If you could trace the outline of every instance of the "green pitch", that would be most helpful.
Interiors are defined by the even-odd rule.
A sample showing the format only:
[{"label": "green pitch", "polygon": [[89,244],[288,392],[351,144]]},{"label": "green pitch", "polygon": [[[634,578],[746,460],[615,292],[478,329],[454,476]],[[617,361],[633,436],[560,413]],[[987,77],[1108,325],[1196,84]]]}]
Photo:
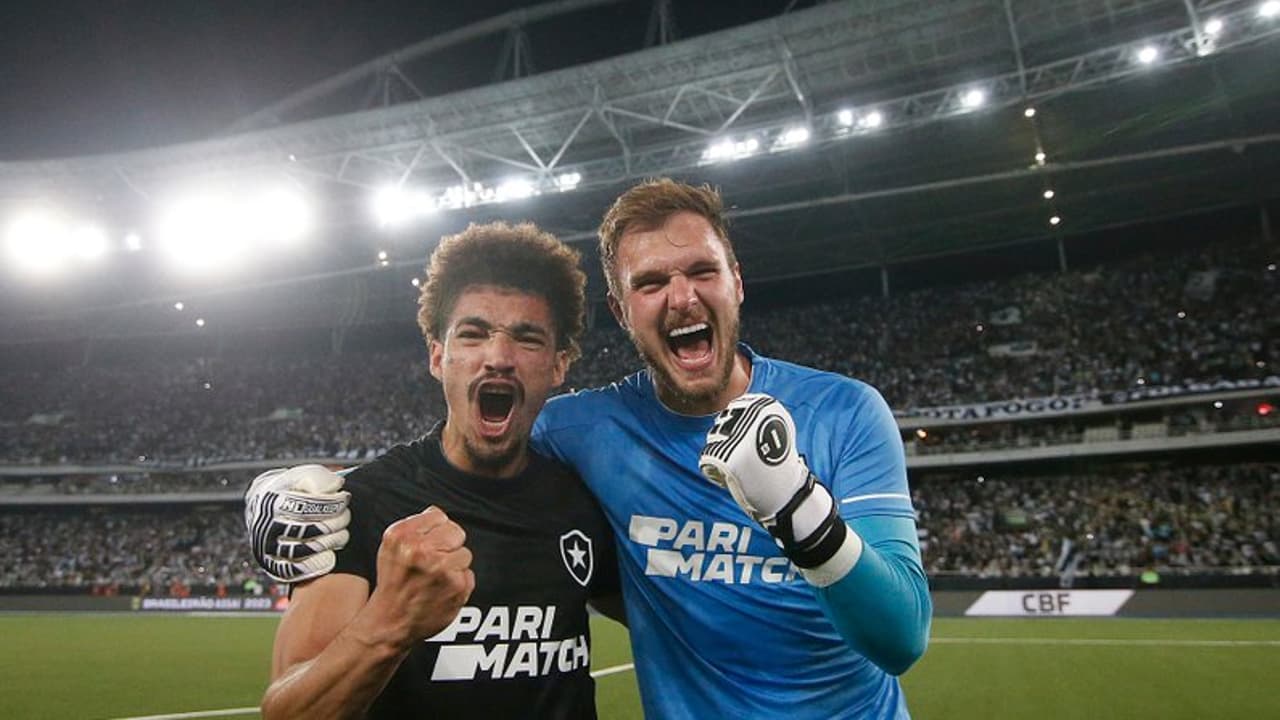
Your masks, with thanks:
[{"label": "green pitch", "polygon": [[[1280,621],[1182,620],[1005,620],[937,619],[929,652],[903,679],[913,716],[917,718],[1198,718],[1252,718],[1277,717],[1276,675],[1280,668]],[[4,687],[0,713],[5,718],[121,718],[255,707],[266,681],[275,618],[114,615],[14,615],[0,615],[0,674]],[[597,678],[601,718],[641,718],[633,672],[620,671]],[[631,662],[625,634],[615,623],[596,621],[593,667],[599,670]],[[240,715],[220,714],[216,717],[257,717],[253,710]]]}]

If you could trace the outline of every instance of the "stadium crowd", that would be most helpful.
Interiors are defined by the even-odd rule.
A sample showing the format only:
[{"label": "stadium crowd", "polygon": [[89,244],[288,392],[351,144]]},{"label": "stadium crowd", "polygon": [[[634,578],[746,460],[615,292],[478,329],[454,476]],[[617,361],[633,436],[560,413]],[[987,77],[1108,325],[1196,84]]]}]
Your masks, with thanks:
[{"label": "stadium crowd", "polygon": [[1280,565],[1280,519],[1274,511],[1280,506],[1280,466],[1268,464],[1194,465],[1114,466],[1084,474],[1030,477],[934,475],[912,480],[912,492],[922,534],[922,552],[928,574],[952,573],[988,577],[1053,577],[1071,570],[1082,576],[1134,575],[1148,568],[1163,572],[1207,568],[1238,569]]},{"label": "stadium crowd", "polygon": [[[1280,284],[1273,249],[1261,243],[1225,242],[1195,252],[1143,257],[1086,271],[1021,276],[1010,280],[931,288],[894,296],[848,298],[744,313],[742,336],[760,352],[868,380],[898,409],[1053,395],[1106,392],[1190,381],[1236,380],[1276,375],[1280,366]],[[141,461],[193,466],[222,460],[287,459],[318,456],[362,460],[430,428],[443,408],[438,386],[427,374],[424,349],[419,343],[398,350],[327,356],[288,353],[120,365],[105,364],[0,372],[5,402],[0,405],[0,459],[12,463]],[[588,387],[616,380],[640,365],[625,336],[605,320],[585,338],[583,356],[570,373],[569,386]]]},{"label": "stadium crowd", "polygon": [[[1132,576],[1149,567],[1165,573],[1191,569],[1243,570],[1280,569],[1280,515],[1280,465],[1239,464],[1223,466],[1113,466],[1078,475],[980,477],[932,474],[911,478],[926,569],[932,576],[958,574],[988,578],[1057,577],[1069,562],[1080,576]],[[211,505],[166,505],[154,508],[93,506],[0,511],[0,589],[113,589],[162,595],[192,589],[213,592],[218,586],[238,592],[248,582],[268,583],[251,562],[238,502]]]}]

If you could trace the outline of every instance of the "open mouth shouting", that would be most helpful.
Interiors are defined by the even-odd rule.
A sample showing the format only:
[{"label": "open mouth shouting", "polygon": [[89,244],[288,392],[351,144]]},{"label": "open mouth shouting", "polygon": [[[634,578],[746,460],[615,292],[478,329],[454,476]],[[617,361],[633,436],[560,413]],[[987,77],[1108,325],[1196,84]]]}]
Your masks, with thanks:
[{"label": "open mouth shouting", "polygon": [[708,322],[696,322],[669,330],[666,335],[666,344],[676,366],[687,372],[699,372],[711,366],[715,357],[712,328]]},{"label": "open mouth shouting", "polygon": [[504,436],[510,427],[515,407],[522,394],[519,385],[509,380],[490,380],[481,381],[474,392],[475,404],[479,414],[477,426],[481,437],[495,439]]}]

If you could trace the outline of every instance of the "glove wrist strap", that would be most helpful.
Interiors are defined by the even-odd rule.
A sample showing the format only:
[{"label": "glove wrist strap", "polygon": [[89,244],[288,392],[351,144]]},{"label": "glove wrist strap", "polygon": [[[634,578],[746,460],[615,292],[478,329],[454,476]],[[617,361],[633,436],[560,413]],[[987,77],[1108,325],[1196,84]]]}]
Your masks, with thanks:
[{"label": "glove wrist strap", "polygon": [[784,554],[801,569],[818,567],[832,558],[845,542],[848,527],[838,515],[833,501],[830,505],[830,510],[814,531],[801,540],[794,537],[793,517],[796,510],[811,499],[816,500],[815,493],[829,494],[826,488],[817,483],[815,476],[809,472],[804,483],[786,504],[769,519],[765,519],[762,523],[768,531],[780,544]]}]

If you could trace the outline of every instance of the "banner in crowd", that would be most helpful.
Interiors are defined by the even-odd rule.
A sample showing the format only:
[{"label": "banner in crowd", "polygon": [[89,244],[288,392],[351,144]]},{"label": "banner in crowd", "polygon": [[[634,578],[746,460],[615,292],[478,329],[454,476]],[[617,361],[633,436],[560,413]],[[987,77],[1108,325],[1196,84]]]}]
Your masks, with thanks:
[{"label": "banner in crowd", "polygon": [[1011,305],[994,311],[989,316],[988,321],[993,325],[1002,326],[1022,324],[1022,315],[1019,307]]},{"label": "banner in crowd", "polygon": [[248,595],[223,597],[209,596],[171,597],[146,597],[134,599],[134,609],[140,611],[215,612],[274,611],[277,599],[267,595]]},{"label": "banner in crowd", "polygon": [[1193,381],[1162,385],[1150,385],[1112,393],[1064,395],[991,402],[916,408],[894,411],[898,420],[911,426],[923,421],[966,421],[976,423],[1052,417],[1099,410],[1110,406],[1188,396],[1217,394],[1251,390],[1280,390],[1280,375],[1269,375],[1261,378],[1239,380]]},{"label": "banner in crowd", "polygon": [[1221,380],[1201,382],[1191,381],[1179,383],[1145,386],[1103,395],[1103,402],[1110,404],[1122,404],[1190,395],[1233,392],[1245,390],[1270,389],[1280,390],[1280,375],[1269,375],[1261,378],[1238,380]]},{"label": "banner in crowd", "polygon": [[1134,594],[1134,590],[1063,590],[1006,591],[986,591],[965,612],[965,616],[1008,616],[1031,617],[1094,616],[1114,616]]},{"label": "banner in crowd", "polygon": [[903,411],[896,411],[899,420],[948,420],[986,421],[1009,420],[1030,417],[1037,418],[1059,416],[1102,407],[1102,403],[1097,397],[1087,394],[1057,396],[994,402],[919,408]]},{"label": "banner in crowd", "polygon": [[987,353],[993,357],[1030,357],[1039,354],[1038,342],[1033,340],[1029,341],[1017,341],[993,344],[987,347]]}]

